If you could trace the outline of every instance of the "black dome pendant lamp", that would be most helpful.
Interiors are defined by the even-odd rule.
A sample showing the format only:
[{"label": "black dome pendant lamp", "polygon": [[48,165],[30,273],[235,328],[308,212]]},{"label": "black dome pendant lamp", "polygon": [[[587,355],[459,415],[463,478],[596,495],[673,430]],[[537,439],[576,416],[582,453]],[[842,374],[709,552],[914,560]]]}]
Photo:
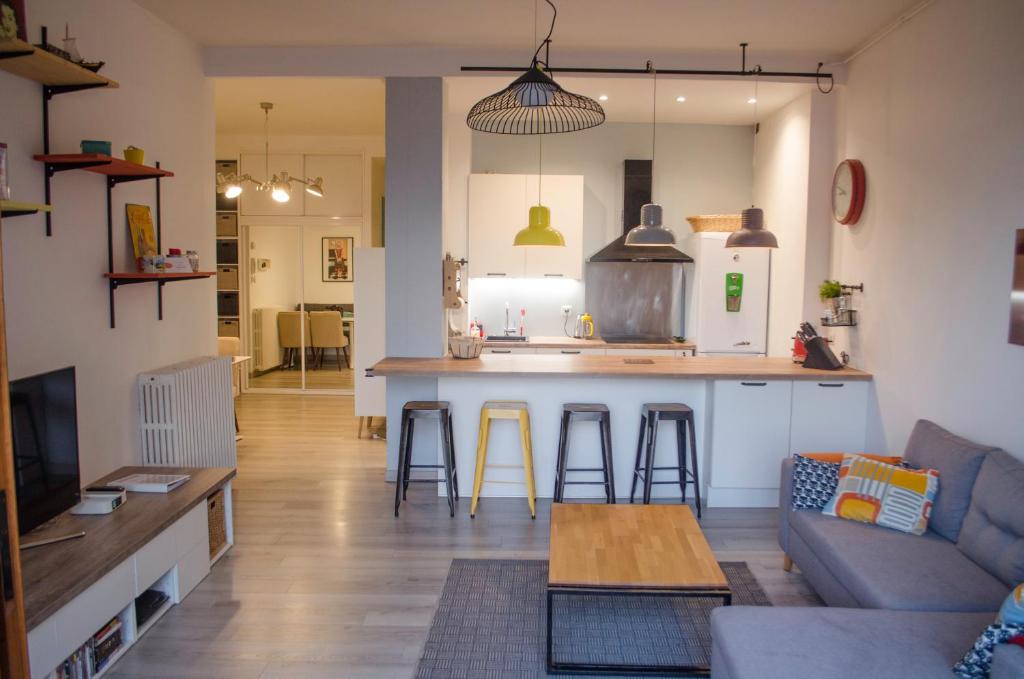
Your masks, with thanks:
[{"label": "black dome pendant lamp", "polygon": [[[547,72],[550,45],[558,10],[550,0],[544,0],[552,7],[553,15],[549,32],[537,48],[528,70],[504,89],[481,100],[474,105],[467,116],[467,124],[472,130],[509,135],[530,135],[575,132],[597,126],[605,122],[605,113],[599,103],[587,97],[569,92],[560,87]],[[539,59],[541,49],[545,51],[544,60]]]}]

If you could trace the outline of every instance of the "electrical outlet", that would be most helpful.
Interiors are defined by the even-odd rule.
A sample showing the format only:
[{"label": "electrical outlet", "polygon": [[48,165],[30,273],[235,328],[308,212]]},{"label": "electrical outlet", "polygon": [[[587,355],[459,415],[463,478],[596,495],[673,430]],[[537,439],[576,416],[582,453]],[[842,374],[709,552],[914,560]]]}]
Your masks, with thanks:
[{"label": "electrical outlet", "polygon": [[572,312],[572,305],[561,305],[561,314],[563,318],[570,316]]}]

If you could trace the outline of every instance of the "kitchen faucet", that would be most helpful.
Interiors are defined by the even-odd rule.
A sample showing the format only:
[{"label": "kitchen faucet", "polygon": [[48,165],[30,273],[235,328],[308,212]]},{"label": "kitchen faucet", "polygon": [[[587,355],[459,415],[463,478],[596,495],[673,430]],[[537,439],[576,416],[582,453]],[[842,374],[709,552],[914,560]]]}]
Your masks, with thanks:
[{"label": "kitchen faucet", "polygon": [[509,302],[506,302],[505,307],[505,321],[503,331],[504,336],[508,337],[517,334],[517,328],[511,325],[510,314],[510,306]]}]

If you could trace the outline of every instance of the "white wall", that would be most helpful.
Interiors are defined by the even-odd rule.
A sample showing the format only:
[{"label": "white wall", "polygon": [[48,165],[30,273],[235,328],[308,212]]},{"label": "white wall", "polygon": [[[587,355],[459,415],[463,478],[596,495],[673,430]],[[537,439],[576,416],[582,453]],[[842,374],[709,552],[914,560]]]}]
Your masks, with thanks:
[{"label": "white wall", "polygon": [[[686,125],[666,124],[658,126],[653,186],[654,200],[663,204],[665,224],[675,232],[681,244],[692,231],[685,217],[697,214],[737,213],[751,202],[753,131],[745,126]],[[547,135],[543,140],[543,172],[547,174],[576,174],[584,176],[584,221],[583,252],[584,260],[623,233],[623,160],[651,158],[651,126],[642,124],[608,123],[596,128],[569,135]],[[470,287],[471,313],[485,323],[485,331],[500,330],[504,317],[504,301],[511,301],[515,315],[522,306],[527,308],[527,333],[535,335],[560,335],[563,331],[560,306],[573,305],[573,317],[584,310],[584,286],[574,281],[556,285],[532,284],[517,280],[474,282]],[[535,174],[538,169],[538,138],[472,133],[470,172]],[[453,251],[465,242],[465,206],[460,215],[453,206],[446,211],[446,235]],[[449,138],[449,149],[456,146]]]},{"label": "white wall", "polygon": [[[89,482],[119,466],[138,462],[136,374],[195,356],[216,353],[214,280],[175,283],[164,288],[164,321],[158,322],[154,284],[133,285],[117,290],[117,329],[109,329],[107,282],[100,276],[107,268],[104,179],[86,172],[65,172],[53,179],[53,238],[45,238],[42,216],[4,220],[4,278],[10,377],[14,379],[70,365],[77,368],[80,458],[83,482]],[[51,105],[51,151],[78,152],[81,138],[112,140],[115,154],[131,143],[145,149],[147,164],[158,160],[176,176],[163,182],[163,248],[198,249],[205,267],[211,268],[214,260],[213,192],[214,128],[212,87],[204,77],[200,48],[129,0],[94,0],[88,4],[71,0],[28,1],[29,39],[37,42],[41,23],[59,36],[66,21],[71,24],[83,56],[107,61],[103,74],[120,82],[118,89],[58,95]],[[30,157],[42,151],[39,84],[0,72],[0,140],[8,142],[11,183],[17,199],[43,202],[43,168]],[[115,268],[133,271],[123,209],[125,201],[155,205],[153,181],[123,184],[113,190]]]},{"label": "white wall", "polygon": [[1024,387],[1024,347],[1007,344],[1014,230],[1024,225],[1019,194],[1024,183],[1024,91],[1020,86],[1017,52],[1020,27],[1024,25],[1024,4],[1016,0],[992,0],[983,4],[940,0],[851,63],[836,158],[858,158],[866,165],[867,197],[861,222],[853,227],[833,226],[834,275],[843,281],[864,282],[866,290],[860,301],[860,325],[843,338],[859,366],[875,373],[878,416],[871,421],[870,441],[873,449],[901,451],[916,418],[929,418],[959,434],[1002,447],[1024,459],[1024,431],[1020,411]]}]

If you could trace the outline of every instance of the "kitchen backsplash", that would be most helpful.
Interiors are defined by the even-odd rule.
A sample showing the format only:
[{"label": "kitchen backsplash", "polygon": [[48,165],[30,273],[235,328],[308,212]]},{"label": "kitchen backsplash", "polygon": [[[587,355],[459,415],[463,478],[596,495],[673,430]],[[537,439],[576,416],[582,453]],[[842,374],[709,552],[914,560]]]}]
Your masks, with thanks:
[{"label": "kitchen backsplash", "polygon": [[576,315],[584,311],[584,284],[574,279],[474,278],[469,281],[469,313],[467,321],[477,320],[482,323],[487,334],[502,334],[505,318],[505,303],[509,302],[511,322],[518,327],[521,308],[526,308],[526,334],[530,336],[559,336],[563,334],[562,305],[572,305],[572,312],[566,328],[571,334]]}]

